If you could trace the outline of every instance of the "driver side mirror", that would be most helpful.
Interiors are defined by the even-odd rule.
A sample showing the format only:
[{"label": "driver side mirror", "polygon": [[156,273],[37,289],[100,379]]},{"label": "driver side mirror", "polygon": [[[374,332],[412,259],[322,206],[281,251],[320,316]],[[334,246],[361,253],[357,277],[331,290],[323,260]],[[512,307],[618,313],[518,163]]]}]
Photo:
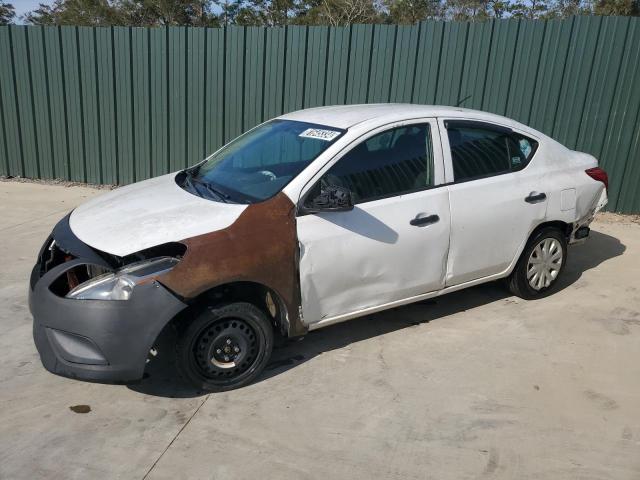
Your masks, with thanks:
[{"label": "driver side mirror", "polygon": [[312,194],[306,198],[301,213],[335,212],[344,211],[351,211],[354,207],[354,202],[353,193],[346,188],[333,185],[327,185],[322,187],[319,194],[315,195]]}]

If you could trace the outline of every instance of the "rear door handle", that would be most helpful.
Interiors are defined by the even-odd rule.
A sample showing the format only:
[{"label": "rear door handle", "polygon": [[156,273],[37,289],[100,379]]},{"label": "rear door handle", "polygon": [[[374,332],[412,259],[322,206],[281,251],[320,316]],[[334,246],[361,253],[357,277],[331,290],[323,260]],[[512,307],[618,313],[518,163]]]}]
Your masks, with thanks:
[{"label": "rear door handle", "polygon": [[423,217],[417,217],[411,220],[410,219],[410,224],[414,226],[424,226],[428,225],[433,224],[439,221],[439,216],[434,214],[435,215],[431,215]]},{"label": "rear door handle", "polygon": [[525,202],[530,203],[537,203],[546,200],[546,194],[544,193],[538,193],[532,192],[525,198]]}]

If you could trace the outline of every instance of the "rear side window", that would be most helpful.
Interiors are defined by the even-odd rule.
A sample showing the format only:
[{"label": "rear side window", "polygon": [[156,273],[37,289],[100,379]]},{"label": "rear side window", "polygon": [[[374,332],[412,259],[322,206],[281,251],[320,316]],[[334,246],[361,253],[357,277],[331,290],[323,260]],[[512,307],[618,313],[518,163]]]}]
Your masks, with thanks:
[{"label": "rear side window", "polygon": [[454,122],[447,122],[447,131],[451,152],[455,181],[459,182],[511,172],[523,169],[529,162],[538,145],[535,140],[501,127],[484,124],[470,124],[470,122]]},{"label": "rear side window", "polygon": [[354,195],[355,202],[359,203],[425,189],[433,185],[433,151],[429,124],[416,124],[387,130],[366,140],[355,147],[330,168],[320,181],[321,185],[333,185],[348,188]]}]

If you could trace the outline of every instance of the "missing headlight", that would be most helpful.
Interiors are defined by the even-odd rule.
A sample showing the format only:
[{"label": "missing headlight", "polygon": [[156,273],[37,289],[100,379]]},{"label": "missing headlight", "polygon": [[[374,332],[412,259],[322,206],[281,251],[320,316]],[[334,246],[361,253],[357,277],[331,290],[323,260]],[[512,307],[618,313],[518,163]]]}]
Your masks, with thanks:
[{"label": "missing headlight", "polygon": [[82,265],[77,265],[61,274],[59,277],[50,284],[49,289],[55,294],[61,297],[65,297],[69,292],[88,280],[95,278],[112,271],[102,266],[91,264],[80,264]]},{"label": "missing headlight", "polygon": [[151,282],[157,277],[171,270],[180,261],[172,257],[158,257],[131,264],[114,272],[110,272],[88,280],[78,285],[66,294],[66,298],[85,300],[129,300],[136,286]]}]

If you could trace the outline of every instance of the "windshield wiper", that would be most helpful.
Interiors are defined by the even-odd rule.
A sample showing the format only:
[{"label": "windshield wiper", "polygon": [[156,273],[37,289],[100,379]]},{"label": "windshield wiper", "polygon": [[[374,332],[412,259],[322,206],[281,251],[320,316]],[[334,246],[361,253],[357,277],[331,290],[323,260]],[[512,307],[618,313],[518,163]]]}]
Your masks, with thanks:
[{"label": "windshield wiper", "polygon": [[209,183],[198,179],[196,179],[196,181],[205,187],[207,191],[208,191],[221,199],[223,202],[227,203],[230,197],[226,194],[217,189]]},{"label": "windshield wiper", "polygon": [[228,203],[229,196],[218,190],[207,182],[191,175],[187,175],[185,179],[185,183],[187,183],[197,191],[198,191],[197,186],[202,186],[207,192],[215,197],[220,201],[224,203]]}]

